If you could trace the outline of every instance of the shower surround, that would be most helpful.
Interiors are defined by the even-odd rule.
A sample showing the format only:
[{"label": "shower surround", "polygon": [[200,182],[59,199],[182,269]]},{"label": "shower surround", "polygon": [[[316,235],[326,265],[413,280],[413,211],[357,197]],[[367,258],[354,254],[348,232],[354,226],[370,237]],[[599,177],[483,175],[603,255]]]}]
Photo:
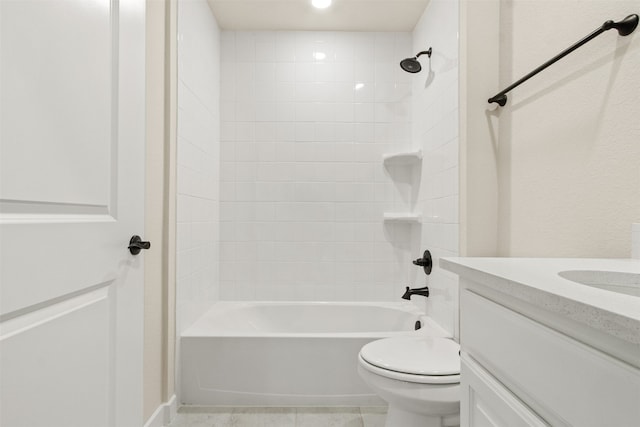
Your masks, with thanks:
[{"label": "shower surround", "polygon": [[220,117],[220,31],[206,1],[179,1],[178,6],[179,27],[178,40],[178,77],[177,158],[176,299],[176,326],[178,334],[191,324],[205,312],[218,300],[219,282],[219,223]]},{"label": "shower surround", "polygon": [[[344,302],[399,301],[405,286],[430,286],[430,297],[411,300],[450,335],[457,335],[457,277],[439,269],[438,258],[458,254],[458,2],[432,0],[413,33],[259,31],[220,31],[205,1],[181,2],[179,47],[178,194],[177,332],[179,336],[212,306],[266,301],[340,301]],[[425,158],[411,166],[383,164],[382,154],[421,150]],[[432,57],[420,56],[422,71],[414,75],[402,71],[398,62],[432,46]],[[429,277],[410,263],[428,248],[434,257],[434,269]],[[385,212],[416,213],[421,221],[412,224],[383,221]],[[184,387],[194,386],[191,382],[183,383],[178,369],[177,381]],[[323,316],[337,320],[333,313]]]},{"label": "shower surround", "polygon": [[410,233],[412,225],[383,223],[383,212],[415,210],[411,176],[392,177],[393,172],[383,166],[382,154],[411,148],[411,76],[400,69],[398,60],[413,54],[411,33],[324,32],[247,32],[223,31],[221,35],[221,114],[220,297],[229,300],[331,300],[348,301],[397,300],[407,283],[412,252]]},{"label": "shower surround", "polygon": [[422,214],[419,240],[420,250],[415,252],[416,259],[423,249],[430,249],[435,266],[431,275],[427,277],[418,269],[411,270],[409,280],[413,287],[429,286],[431,293],[424,306],[428,314],[451,334],[458,336],[458,276],[439,268],[439,258],[444,257],[454,257],[459,255],[459,78],[458,22],[459,10],[458,1],[432,0],[413,31],[413,54],[432,46],[433,52],[429,60],[423,56],[419,58],[423,69],[412,78],[412,137],[416,146],[422,148],[424,156],[417,199],[418,209]]}]

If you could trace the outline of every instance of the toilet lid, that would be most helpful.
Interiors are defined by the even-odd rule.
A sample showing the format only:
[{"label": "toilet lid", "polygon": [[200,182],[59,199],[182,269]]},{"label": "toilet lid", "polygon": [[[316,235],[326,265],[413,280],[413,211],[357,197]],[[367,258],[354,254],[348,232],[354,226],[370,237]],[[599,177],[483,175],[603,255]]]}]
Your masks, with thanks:
[{"label": "toilet lid", "polygon": [[383,339],[367,343],[361,350],[360,355],[365,361],[380,368],[397,372],[416,375],[435,376],[460,375],[460,368],[459,345],[449,338],[424,337],[396,337]]}]

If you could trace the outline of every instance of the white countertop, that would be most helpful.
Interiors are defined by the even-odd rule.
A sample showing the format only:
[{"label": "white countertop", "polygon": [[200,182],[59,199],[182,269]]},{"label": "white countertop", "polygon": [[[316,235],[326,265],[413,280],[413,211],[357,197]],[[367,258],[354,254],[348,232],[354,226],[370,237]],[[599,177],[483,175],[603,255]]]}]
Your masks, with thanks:
[{"label": "white countertop", "polygon": [[559,272],[570,270],[598,270],[640,274],[640,260],[630,259],[569,259],[547,258],[501,258],[461,257],[459,258],[443,258],[439,261],[441,267],[470,280],[537,305],[545,309],[583,323],[636,344],[640,343],[640,297],[622,294],[577,283],[559,276]]}]

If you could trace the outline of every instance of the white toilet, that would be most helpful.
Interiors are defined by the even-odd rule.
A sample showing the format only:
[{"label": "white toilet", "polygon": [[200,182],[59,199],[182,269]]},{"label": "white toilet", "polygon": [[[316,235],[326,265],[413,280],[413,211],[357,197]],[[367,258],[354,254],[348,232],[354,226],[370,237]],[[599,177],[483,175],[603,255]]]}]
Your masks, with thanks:
[{"label": "white toilet", "polygon": [[453,339],[421,336],[419,337],[396,337],[383,339],[371,342],[362,347],[358,360],[358,372],[365,382],[383,399],[389,404],[385,427],[448,427],[459,426],[460,396],[460,367],[459,346]]}]

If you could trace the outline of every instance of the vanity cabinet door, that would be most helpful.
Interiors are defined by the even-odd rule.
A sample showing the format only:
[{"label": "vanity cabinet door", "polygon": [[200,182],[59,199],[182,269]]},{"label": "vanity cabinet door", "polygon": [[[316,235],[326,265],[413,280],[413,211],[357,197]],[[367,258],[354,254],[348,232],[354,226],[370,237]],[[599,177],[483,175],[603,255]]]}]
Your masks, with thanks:
[{"label": "vanity cabinet door", "polygon": [[547,427],[550,426],[516,397],[470,357],[464,352],[462,356],[461,397],[461,427]]}]

